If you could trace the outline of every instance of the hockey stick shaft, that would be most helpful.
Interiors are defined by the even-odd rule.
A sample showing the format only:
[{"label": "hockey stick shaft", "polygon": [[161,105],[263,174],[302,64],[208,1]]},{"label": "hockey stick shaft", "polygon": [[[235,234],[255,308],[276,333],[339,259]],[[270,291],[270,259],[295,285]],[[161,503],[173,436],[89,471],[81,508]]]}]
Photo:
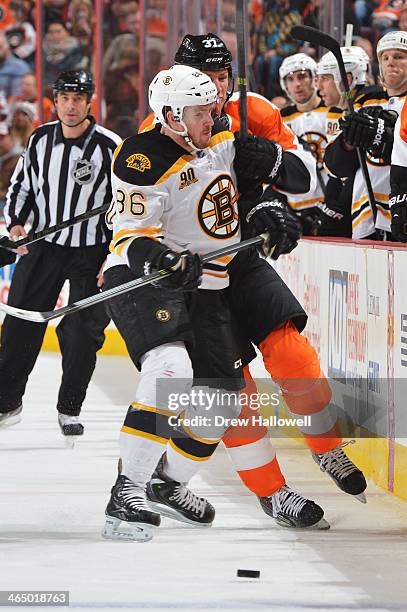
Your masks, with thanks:
[{"label": "hockey stick shaft", "polygon": [[[333,37],[314,28],[307,26],[294,26],[291,30],[291,36],[296,39],[309,42],[317,46],[321,46],[326,48],[333,53],[337,61],[340,73],[342,86],[344,90],[344,96],[350,113],[354,113],[354,108],[352,96],[349,86],[347,75],[339,44]],[[377,213],[377,207],[365,157],[364,154],[359,147],[356,147],[357,156],[367,190],[368,198],[374,221],[376,221]]]},{"label": "hockey stick shaft", "polygon": [[[71,314],[125,293],[142,287],[169,276],[172,272],[164,270],[160,270],[151,274],[133,280],[100,293],[98,293],[53,311],[46,312],[25,310],[7,305],[0,302],[0,309],[10,315],[22,319],[37,323],[45,323],[51,320],[67,315]],[[255,246],[262,244],[267,239],[267,235],[263,234],[212,252],[202,256],[203,263]]]},{"label": "hockey stick shaft", "polygon": [[246,0],[236,0],[236,25],[237,47],[238,71],[239,110],[240,118],[240,136],[243,137],[247,134],[247,92],[246,59]]},{"label": "hockey stick shaft", "polygon": [[95,209],[87,211],[71,219],[69,219],[53,226],[46,228],[36,233],[30,233],[26,236],[16,241],[12,241],[7,236],[0,237],[0,247],[14,252],[19,247],[32,244],[48,236],[53,234],[96,216],[100,216],[108,211],[110,207],[110,203]]}]

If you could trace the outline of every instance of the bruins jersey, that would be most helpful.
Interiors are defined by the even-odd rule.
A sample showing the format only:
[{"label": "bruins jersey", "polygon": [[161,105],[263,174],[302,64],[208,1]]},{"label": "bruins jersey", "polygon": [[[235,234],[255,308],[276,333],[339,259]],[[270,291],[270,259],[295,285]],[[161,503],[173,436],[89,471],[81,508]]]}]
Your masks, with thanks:
[{"label": "bruins jersey", "polygon": [[[367,166],[377,208],[377,215],[375,224],[369,201],[365,182],[361,169],[357,168],[354,178],[351,209],[352,221],[352,239],[363,239],[373,234],[376,229],[390,232],[391,216],[389,206],[390,180],[390,166],[382,160],[367,155]],[[386,110],[391,110],[400,113],[405,100],[406,94],[398,96],[389,96],[386,90],[374,86],[362,91],[356,99],[354,105],[356,110],[372,106],[380,106]],[[341,177],[339,163],[334,170],[334,175]],[[350,154],[342,152],[345,156]]]},{"label": "bruins jersey", "polygon": [[[233,135],[228,131],[222,131],[212,136],[209,145],[200,156],[190,154],[170,138],[160,133],[160,124],[150,130],[127,139],[116,150],[112,167],[112,182],[113,202],[106,219],[113,231],[113,237],[106,267],[128,263],[127,251],[131,243],[139,237],[146,237],[163,242],[175,251],[189,250],[202,255],[214,250],[240,242],[240,228],[237,203],[238,196],[233,165],[235,151]],[[201,288],[206,289],[222,289],[229,285],[227,266],[234,255],[220,258],[205,264]]]},{"label": "bruins jersey", "polygon": [[390,208],[393,204],[400,203],[405,204],[407,200],[407,178],[406,174],[407,158],[407,100],[405,100],[394,129],[394,139],[392,152],[390,180],[391,184],[391,191]]},{"label": "bruins jersey", "polygon": [[[309,174],[309,182],[311,190],[315,189],[317,182],[315,162],[312,154],[301,147],[295,134],[283,121],[279,109],[261,95],[248,91],[247,98],[247,114],[248,132],[257,136],[272,140],[280,145],[284,151],[288,151],[297,157],[305,167]],[[238,92],[231,96],[224,108],[228,121],[228,129],[234,133],[240,129],[240,96]],[[290,177],[289,184],[278,190],[286,193],[298,193],[304,191],[300,184],[300,178],[293,173]],[[154,124],[154,117],[151,113],[142,123],[139,128],[139,132],[150,130]]]},{"label": "bruins jersey", "polygon": [[[338,131],[339,127],[339,119],[342,115],[342,111],[336,107],[329,108],[324,105],[322,100],[315,109],[305,112],[299,111],[296,105],[292,105],[282,109],[281,113],[284,122],[296,135],[302,145],[312,153],[316,161],[317,167],[320,174],[320,179],[325,185],[329,177],[323,166],[323,160],[325,148],[328,142],[329,137]],[[291,207],[296,210],[301,210],[313,207],[324,201],[324,196],[321,184],[318,182],[314,190],[309,192],[305,195],[288,195],[288,202]]]}]

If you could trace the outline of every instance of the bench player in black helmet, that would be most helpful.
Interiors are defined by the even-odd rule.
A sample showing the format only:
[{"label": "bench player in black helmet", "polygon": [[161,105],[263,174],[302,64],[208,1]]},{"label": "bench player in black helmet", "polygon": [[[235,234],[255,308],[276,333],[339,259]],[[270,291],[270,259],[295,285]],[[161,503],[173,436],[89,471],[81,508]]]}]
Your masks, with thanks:
[{"label": "bench player in black helmet", "polygon": [[[265,366],[274,380],[280,384],[286,404],[294,415],[310,414],[318,436],[303,432],[313,457],[322,470],[326,471],[341,489],[362,499],[366,483],[363,474],[356,468],[343,451],[336,415],[330,405],[331,391],[315,350],[300,332],[304,329],[307,317],[302,307],[274,269],[254,251],[238,253],[229,267],[230,281],[228,292],[229,304],[236,318],[241,337],[245,377],[249,386],[254,387],[247,364],[253,357],[246,348],[247,338],[257,346],[262,354]],[[248,216],[256,231],[267,229],[273,232],[277,229],[286,235],[286,242],[273,258],[288,252],[297,244],[286,216],[279,218],[279,211],[285,208],[284,200],[274,187],[295,193],[307,192],[315,178],[315,164],[311,154],[303,151],[292,131],[284,125],[279,112],[270,102],[261,96],[248,92],[248,129],[250,133],[273,140],[276,148],[283,150],[284,154],[273,181],[273,186],[267,189]],[[245,432],[241,427],[230,428],[223,440],[243,482],[258,497],[263,510],[284,525],[302,527],[317,523],[323,510],[288,487],[280,468],[266,428],[259,426],[256,431]],[[219,98],[216,109],[218,120],[234,132],[240,128],[239,95],[233,93],[231,65],[232,57],[222,40],[213,33],[202,36],[185,36],[175,56],[176,63],[189,65],[205,72],[216,84]],[[198,468],[199,462],[181,453],[174,443],[167,448],[147,489],[149,498],[160,512],[175,517],[177,511],[181,521],[186,515],[190,521],[201,522],[198,514],[175,506],[173,491],[183,482],[188,482]],[[245,160],[248,173],[253,172],[257,160],[249,158]],[[150,129],[151,117],[141,125],[140,130]],[[244,216],[245,201],[241,201],[241,211]]]},{"label": "bench player in black helmet", "polygon": [[[94,91],[94,83],[89,72],[82,70],[62,72],[53,85],[54,99],[58,120],[38,127],[31,136],[26,150],[16,166],[6,198],[4,213],[10,238],[16,240],[27,235],[25,225],[29,222],[33,231],[37,232],[91,209],[100,207],[111,201],[110,167],[114,150],[121,140],[116,134],[98,125],[90,114],[90,104]],[[28,247],[21,247],[18,251],[22,257],[17,263],[10,287],[9,304],[18,307],[50,311],[54,308],[63,285],[67,279],[70,285],[70,301],[82,299],[98,291],[97,275],[108,252],[110,236],[103,217],[97,216],[91,219],[54,234]],[[96,352],[101,348],[108,319],[103,305],[98,305],[83,313],[77,313],[61,321],[56,330],[62,354],[62,379],[57,402],[58,421],[63,435],[82,435],[83,429],[79,415],[96,362]],[[0,426],[12,425],[21,419],[22,401],[28,378],[34,366],[40,350],[46,327],[7,316],[2,326],[0,349]]]}]

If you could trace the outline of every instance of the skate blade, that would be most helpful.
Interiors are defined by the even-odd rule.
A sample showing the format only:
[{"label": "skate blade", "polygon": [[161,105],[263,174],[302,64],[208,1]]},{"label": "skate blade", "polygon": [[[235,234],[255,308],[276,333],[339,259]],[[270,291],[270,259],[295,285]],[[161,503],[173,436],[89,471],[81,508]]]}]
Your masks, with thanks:
[{"label": "skate blade", "polygon": [[73,449],[74,448],[77,437],[78,436],[67,436],[63,435],[64,440],[64,444],[65,448],[69,449]]},{"label": "skate blade", "polygon": [[149,506],[153,511],[157,512],[161,515],[174,520],[180,522],[193,526],[197,528],[209,528],[212,526],[212,522],[210,523],[203,523],[189,519],[184,516],[173,509],[168,507],[164,504],[153,502],[147,499],[147,502]]},{"label": "skate blade", "polygon": [[18,414],[13,416],[4,418],[0,420],[0,429],[4,429],[12,426],[18,424],[22,419],[22,414]]},{"label": "skate blade", "polygon": [[153,538],[155,527],[152,525],[144,523],[130,523],[111,517],[107,517],[106,522],[101,534],[104,539],[122,541],[147,542]]},{"label": "skate blade", "polygon": [[365,493],[363,492],[359,494],[354,496],[357,500],[364,504],[368,503],[367,502],[367,499]]},{"label": "skate blade", "polygon": [[312,525],[304,527],[292,525],[291,523],[276,519],[274,519],[277,524],[281,527],[288,529],[293,529],[298,531],[321,530],[326,530],[330,529],[330,524],[322,517],[318,522]]}]

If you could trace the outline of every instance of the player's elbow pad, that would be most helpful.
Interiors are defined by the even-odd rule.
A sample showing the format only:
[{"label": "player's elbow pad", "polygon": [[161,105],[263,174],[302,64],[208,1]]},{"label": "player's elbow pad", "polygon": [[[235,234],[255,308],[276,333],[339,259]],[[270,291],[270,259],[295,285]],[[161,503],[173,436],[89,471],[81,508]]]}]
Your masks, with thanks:
[{"label": "player's elbow pad", "polygon": [[311,188],[311,176],[309,170],[300,158],[294,154],[286,150],[283,154],[283,162],[277,179],[274,183],[275,186],[282,191],[294,194],[305,193],[309,192]]}]

